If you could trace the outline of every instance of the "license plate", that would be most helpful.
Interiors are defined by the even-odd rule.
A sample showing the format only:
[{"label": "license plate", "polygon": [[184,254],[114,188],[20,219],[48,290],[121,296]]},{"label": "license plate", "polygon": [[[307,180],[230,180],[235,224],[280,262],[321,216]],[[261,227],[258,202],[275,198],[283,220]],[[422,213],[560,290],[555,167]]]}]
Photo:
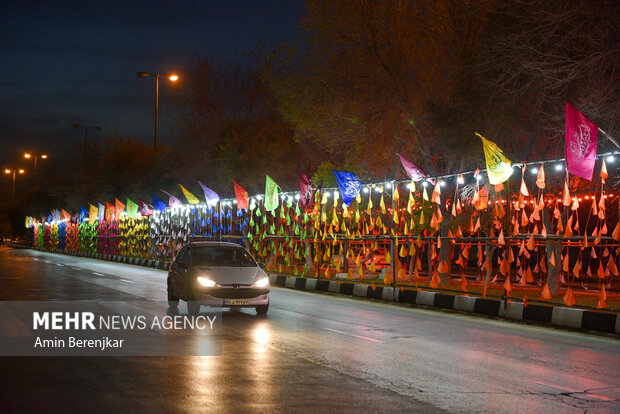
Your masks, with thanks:
[{"label": "license plate", "polygon": [[227,299],[225,300],[224,301],[224,305],[248,305],[249,303],[250,302],[246,299]]}]

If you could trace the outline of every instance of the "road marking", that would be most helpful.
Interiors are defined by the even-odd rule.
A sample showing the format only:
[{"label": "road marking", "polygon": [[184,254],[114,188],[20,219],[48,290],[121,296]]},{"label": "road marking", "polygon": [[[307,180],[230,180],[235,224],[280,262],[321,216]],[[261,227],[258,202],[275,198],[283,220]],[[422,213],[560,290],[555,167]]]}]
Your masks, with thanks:
[{"label": "road marking", "polygon": [[74,270],[81,270],[81,268],[73,267],[71,268]]},{"label": "road marking", "polygon": [[64,265],[57,263],[56,264],[56,265],[61,267],[64,266]]},{"label": "road marking", "polygon": [[549,386],[550,387],[555,388],[573,393],[583,394],[589,397],[606,401],[614,401],[614,399],[604,396],[596,394],[586,393],[586,390],[580,390],[552,383],[548,383],[541,381],[533,381],[541,385]]},{"label": "road marking", "polygon": [[91,272],[95,275],[100,276],[104,276],[106,275],[96,272]]},{"label": "road marking", "polygon": [[354,337],[360,339],[367,340],[373,342],[379,343],[383,343],[385,342],[377,339],[351,334],[336,330],[325,328],[321,328],[324,330],[336,333],[347,336]]},{"label": "road marking", "polygon": [[135,284],[135,282],[124,279],[118,279],[121,281],[132,284]]}]

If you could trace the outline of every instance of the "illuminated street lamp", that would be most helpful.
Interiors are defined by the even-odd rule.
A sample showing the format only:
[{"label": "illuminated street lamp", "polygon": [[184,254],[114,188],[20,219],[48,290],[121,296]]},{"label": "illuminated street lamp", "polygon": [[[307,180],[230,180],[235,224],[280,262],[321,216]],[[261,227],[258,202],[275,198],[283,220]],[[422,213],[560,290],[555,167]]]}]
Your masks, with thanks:
[{"label": "illuminated street lamp", "polygon": [[39,157],[42,159],[46,159],[49,157],[45,154],[29,153],[25,153],[23,157],[27,159],[34,158],[34,173],[35,187],[36,189],[37,169],[37,161]]},{"label": "illuminated street lamp", "polygon": [[156,79],[156,85],[155,120],[155,127],[154,146],[155,153],[157,149],[158,131],[158,109],[159,81],[159,77],[162,76],[167,77],[170,81],[174,82],[178,80],[179,76],[171,73],[167,74],[158,74],[143,72],[137,72],[136,75],[142,78],[150,76],[154,76]]},{"label": "illuminated street lamp", "polygon": [[100,131],[102,127],[98,126],[85,126],[78,124],[73,124],[74,129],[75,128],[83,128],[85,131],[85,158],[87,161],[88,157],[88,129],[92,129],[96,131]]},{"label": "illuminated street lamp", "polygon": [[15,194],[15,189],[16,173],[22,174],[26,173],[24,169],[17,169],[19,170],[13,169],[5,169],[5,174],[12,174],[12,181],[11,200],[11,204],[9,205],[13,206],[14,202]]}]

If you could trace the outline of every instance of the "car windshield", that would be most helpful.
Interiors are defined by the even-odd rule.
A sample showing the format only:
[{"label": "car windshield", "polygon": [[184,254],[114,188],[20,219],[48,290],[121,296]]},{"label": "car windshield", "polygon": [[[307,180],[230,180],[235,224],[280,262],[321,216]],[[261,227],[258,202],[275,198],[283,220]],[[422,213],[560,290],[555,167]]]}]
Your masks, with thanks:
[{"label": "car windshield", "polygon": [[219,246],[195,246],[192,261],[192,266],[207,266],[244,267],[256,267],[257,265],[252,257],[246,250],[237,247]]}]

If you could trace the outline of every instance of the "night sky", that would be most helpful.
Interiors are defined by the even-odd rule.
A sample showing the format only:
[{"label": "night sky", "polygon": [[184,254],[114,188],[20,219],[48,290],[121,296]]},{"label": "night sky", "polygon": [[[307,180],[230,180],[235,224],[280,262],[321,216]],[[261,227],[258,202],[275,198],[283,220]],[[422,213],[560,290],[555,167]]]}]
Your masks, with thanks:
[{"label": "night sky", "polygon": [[[55,155],[83,137],[83,130],[73,129],[72,124],[101,125],[103,135],[115,133],[152,141],[154,124],[155,78],[136,78],[136,71],[159,73],[178,71],[181,75],[194,54],[214,61],[242,60],[245,53],[260,41],[270,45],[293,38],[299,31],[299,20],[303,12],[303,2],[299,0],[218,0],[198,1],[141,1],[101,2],[79,1],[72,2],[54,1],[46,2],[4,1],[0,7],[0,48],[2,60],[0,67],[0,167],[26,165],[21,158],[23,152],[37,150]],[[173,133],[171,120],[163,106],[167,88],[183,88],[183,82],[173,85],[160,79],[160,142],[165,142]]]}]

